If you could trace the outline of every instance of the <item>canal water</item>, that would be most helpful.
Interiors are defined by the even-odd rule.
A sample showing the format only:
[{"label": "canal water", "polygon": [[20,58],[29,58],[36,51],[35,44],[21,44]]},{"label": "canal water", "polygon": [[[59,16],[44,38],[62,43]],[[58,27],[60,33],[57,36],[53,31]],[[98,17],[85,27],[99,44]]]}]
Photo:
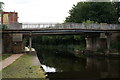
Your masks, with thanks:
[{"label": "canal water", "polygon": [[47,74],[48,75],[47,77],[51,80],[57,79],[61,80],[74,79],[72,80],[86,79],[90,80],[91,79],[97,79],[114,78],[120,78],[120,59],[111,58],[99,57],[86,57],[81,55],[79,51],[83,49],[78,45],[38,45],[36,48],[38,57],[41,63],[44,70]]}]

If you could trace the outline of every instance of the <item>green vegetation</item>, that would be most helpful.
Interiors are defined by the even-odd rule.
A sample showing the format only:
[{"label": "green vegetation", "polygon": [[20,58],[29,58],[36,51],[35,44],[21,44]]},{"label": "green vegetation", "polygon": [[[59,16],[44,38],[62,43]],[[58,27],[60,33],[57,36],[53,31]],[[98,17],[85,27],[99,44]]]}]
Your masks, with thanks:
[{"label": "green vegetation", "polygon": [[117,36],[117,41],[112,42],[111,45],[111,49],[117,50],[118,51],[115,51],[120,53],[120,36]]},{"label": "green vegetation", "polygon": [[118,5],[117,3],[109,2],[78,2],[76,6],[75,4],[69,12],[70,16],[68,16],[65,21],[66,22],[71,22],[80,23],[84,22],[88,20],[100,23],[117,23],[118,21],[117,9]]},{"label": "green vegetation", "polygon": [[9,53],[5,54],[5,53],[0,56],[0,61],[1,61],[12,55],[13,54],[7,54]]},{"label": "green vegetation", "polygon": [[[64,56],[65,54],[68,54],[68,55],[71,53],[71,54],[75,53],[76,51],[82,51],[82,50],[85,50],[85,47],[81,46],[81,45],[35,45],[34,43],[33,46],[37,51],[41,51],[39,53],[41,53],[42,51],[47,51],[47,54],[49,51],[52,51],[54,53],[54,51],[57,51],[61,53],[64,53]],[[68,54],[69,53],[69,54]]]},{"label": "green vegetation", "polygon": [[2,2],[0,2],[0,12],[4,11],[3,10],[3,7],[4,3]]},{"label": "green vegetation", "polygon": [[8,26],[3,24],[1,26],[0,24],[0,29],[4,30],[8,28]]},{"label": "green vegetation", "polygon": [[3,60],[12,55],[13,54],[2,54],[2,60]]},{"label": "green vegetation", "polygon": [[120,17],[120,9],[119,5],[120,7],[120,2],[114,2],[113,4],[115,7],[117,11],[118,16]]},{"label": "green vegetation", "polygon": [[45,74],[44,76],[45,72],[43,72],[43,71],[40,67],[39,65],[33,65],[34,61],[33,63],[33,60],[35,56],[30,54],[26,54],[22,56],[18,59],[12,64],[2,70],[2,77],[5,78],[45,78]]},{"label": "green vegetation", "polygon": [[98,22],[87,20],[82,23],[96,23]]},{"label": "green vegetation", "polygon": [[[4,8],[3,9],[4,3],[2,2],[0,2],[0,16],[3,16],[1,14]],[[9,26],[5,25],[1,24],[3,25],[1,25],[0,23],[0,30],[8,29],[6,28]]]},{"label": "green vegetation", "polygon": [[96,51],[99,53],[104,53],[105,49],[106,48],[100,48]]},{"label": "green vegetation", "polygon": [[[84,46],[85,44],[85,40],[84,36],[76,35],[66,35],[62,36],[61,35],[57,36],[45,36],[33,37],[33,42],[34,44],[45,45],[59,45],[64,44],[65,45],[70,44],[68,45],[75,44],[80,44]],[[28,43],[27,42],[27,44],[28,44]]]}]

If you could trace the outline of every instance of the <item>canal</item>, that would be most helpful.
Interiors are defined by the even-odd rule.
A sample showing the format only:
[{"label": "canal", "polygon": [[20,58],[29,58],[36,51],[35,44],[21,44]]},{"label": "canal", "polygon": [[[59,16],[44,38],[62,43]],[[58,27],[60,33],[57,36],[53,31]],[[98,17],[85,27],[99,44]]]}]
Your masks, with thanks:
[{"label": "canal", "polygon": [[85,57],[84,55],[80,55],[80,53],[79,51],[83,49],[78,45],[38,45],[36,46],[35,46],[37,53],[39,59],[45,72],[46,72],[48,76],[47,77],[52,80],[57,79],[62,79],[60,80],[67,79],[85,79],[94,79],[115,78],[120,78],[120,59],[113,58],[97,57]]}]

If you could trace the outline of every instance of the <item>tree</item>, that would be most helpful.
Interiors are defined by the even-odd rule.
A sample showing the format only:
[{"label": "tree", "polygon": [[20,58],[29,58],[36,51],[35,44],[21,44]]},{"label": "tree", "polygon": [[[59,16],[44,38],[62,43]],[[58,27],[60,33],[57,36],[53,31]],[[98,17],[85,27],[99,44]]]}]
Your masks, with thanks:
[{"label": "tree", "polygon": [[[120,19],[120,2],[114,2],[113,4],[115,7],[117,11],[118,19]],[[120,23],[119,20],[118,23]]]},{"label": "tree", "polygon": [[84,22],[88,20],[100,23],[117,23],[118,18],[117,11],[115,7],[112,2],[78,2],[77,5],[73,5],[72,9],[69,11],[70,16],[67,17],[65,21],[66,22],[71,22],[80,23]]},{"label": "tree", "polygon": [[4,11],[3,10],[3,7],[4,3],[2,2],[0,2],[0,12]]}]

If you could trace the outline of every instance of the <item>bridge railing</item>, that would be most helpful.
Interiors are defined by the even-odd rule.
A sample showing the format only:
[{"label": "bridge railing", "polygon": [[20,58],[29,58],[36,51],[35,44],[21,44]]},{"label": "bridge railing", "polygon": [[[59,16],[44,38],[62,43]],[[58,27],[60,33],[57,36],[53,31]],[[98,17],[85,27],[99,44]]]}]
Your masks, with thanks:
[{"label": "bridge railing", "polygon": [[87,29],[91,30],[89,29],[103,30],[118,30],[119,29],[120,31],[120,25],[118,24],[91,24],[83,23],[85,24],[79,23],[67,23],[63,24],[57,23],[45,23],[41,24],[43,23],[38,24],[36,23],[37,24],[24,23],[20,24],[22,23],[16,23],[18,24],[13,24],[9,25],[7,29]]},{"label": "bridge railing", "polygon": [[23,29],[99,29],[104,30],[108,29],[106,30],[120,29],[120,25],[118,24],[91,24],[83,23],[85,24],[81,23],[70,23],[60,24],[58,23],[54,24],[56,23],[52,24],[27,24],[23,23],[22,26]]}]

